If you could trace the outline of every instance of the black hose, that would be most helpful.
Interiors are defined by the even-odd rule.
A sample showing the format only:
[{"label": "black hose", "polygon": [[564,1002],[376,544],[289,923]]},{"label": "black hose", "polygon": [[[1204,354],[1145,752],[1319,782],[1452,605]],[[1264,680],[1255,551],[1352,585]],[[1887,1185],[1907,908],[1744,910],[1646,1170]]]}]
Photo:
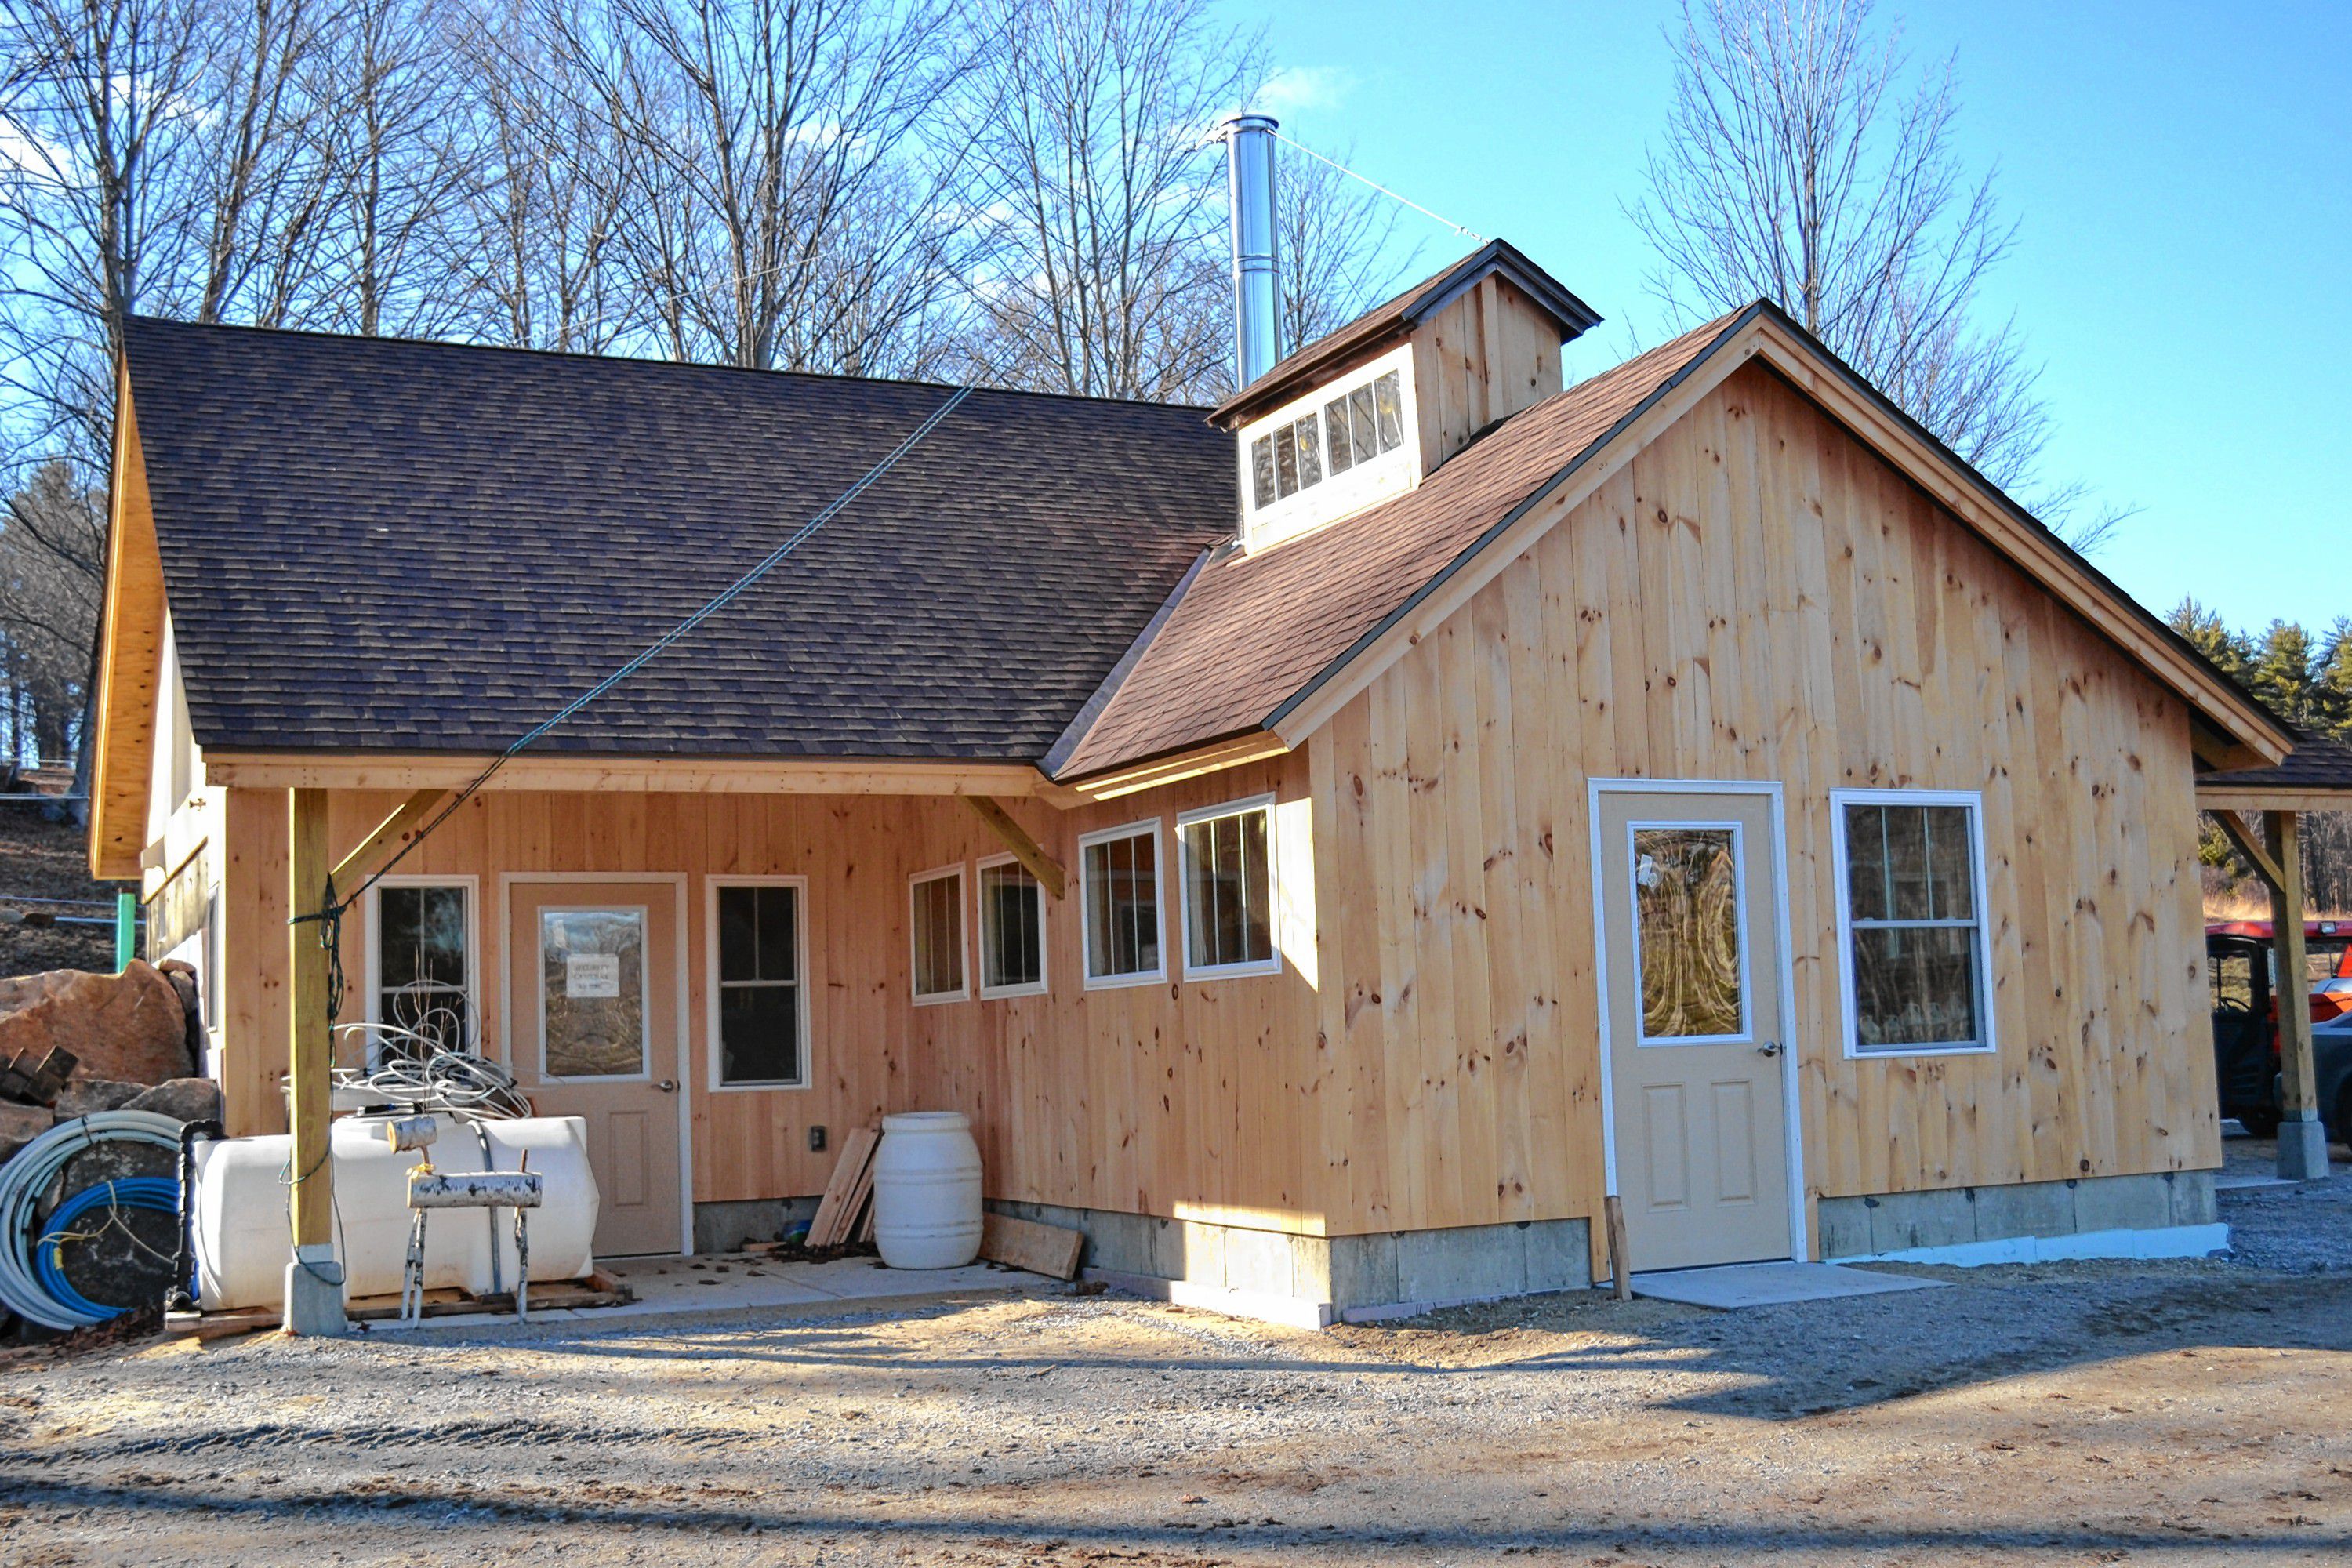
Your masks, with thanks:
[{"label": "black hose", "polygon": [[193,1237],[195,1184],[194,1165],[195,1143],[201,1139],[224,1140],[224,1125],[217,1120],[203,1119],[185,1123],[179,1133],[178,1179],[178,1244],[173,1262],[173,1283],[165,1294],[165,1310],[181,1312],[196,1310],[198,1303]]}]

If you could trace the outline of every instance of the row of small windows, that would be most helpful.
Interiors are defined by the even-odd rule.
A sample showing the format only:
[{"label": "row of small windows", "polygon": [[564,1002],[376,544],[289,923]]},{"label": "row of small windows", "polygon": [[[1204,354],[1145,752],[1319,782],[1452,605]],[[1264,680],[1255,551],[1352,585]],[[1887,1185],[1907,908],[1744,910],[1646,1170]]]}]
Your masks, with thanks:
[{"label": "row of small windows", "polygon": [[1250,448],[1255,507],[1262,509],[1320,482],[1327,471],[1334,476],[1402,447],[1403,438],[1400,373],[1392,371],[1326,404],[1319,414],[1312,412],[1254,440]]}]

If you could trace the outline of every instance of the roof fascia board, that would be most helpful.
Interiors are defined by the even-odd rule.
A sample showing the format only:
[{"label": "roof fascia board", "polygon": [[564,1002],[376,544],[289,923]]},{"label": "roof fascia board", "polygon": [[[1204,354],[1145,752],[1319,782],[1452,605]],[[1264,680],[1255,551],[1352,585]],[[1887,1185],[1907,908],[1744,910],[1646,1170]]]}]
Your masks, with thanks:
[{"label": "roof fascia board", "polygon": [[2078,615],[2248,750],[2252,761],[2276,763],[2291,749],[2293,737],[2221,675],[2158,634],[2161,625],[2095,574],[2042,528],[1821,348],[1761,301],[1740,313],[1682,370],[1528,498],[1269,715],[1264,724],[1295,748],[1468,600],[1700,399],[1751,359],[1761,358]]},{"label": "roof fascia board", "polygon": [[1200,552],[1153,615],[1039,763],[1039,770],[1050,778],[1056,776],[1083,743],[1085,738],[1181,601],[1214,552],[1207,549]]},{"label": "roof fascia board", "polygon": [[[1062,805],[1076,797],[1027,763],[941,762],[934,759],[755,758],[552,754],[524,754],[504,764],[484,788],[498,791],[939,795],[976,795],[1033,797]],[[206,773],[209,784],[239,788],[320,788],[408,792],[463,788],[493,760],[487,752],[207,752]]]},{"label": "roof fascia board", "polygon": [[2352,811],[2352,788],[2332,790],[2323,786],[2308,784],[2273,786],[2236,784],[2206,784],[2200,782],[2194,790],[2197,806],[2203,811]]},{"label": "roof fascia board", "polygon": [[1253,731],[1094,775],[1068,785],[1075,794],[1090,802],[1105,801],[1162,785],[1286,754],[1294,748],[1279,737],[1263,731]]},{"label": "roof fascia board", "polygon": [[1454,557],[1452,562],[1269,714],[1264,725],[1295,749],[1426,637],[1632,460],[1658,433],[1670,426],[1755,352],[1753,344],[1724,352],[1754,321],[1758,311],[1752,307],[1731,321],[1684,367]]},{"label": "roof fascia board", "polygon": [[125,353],[117,360],[117,415],[110,466],[108,542],[90,784],[89,864],[96,879],[123,880],[140,878],[151,784],[165,607],[163,582]]}]

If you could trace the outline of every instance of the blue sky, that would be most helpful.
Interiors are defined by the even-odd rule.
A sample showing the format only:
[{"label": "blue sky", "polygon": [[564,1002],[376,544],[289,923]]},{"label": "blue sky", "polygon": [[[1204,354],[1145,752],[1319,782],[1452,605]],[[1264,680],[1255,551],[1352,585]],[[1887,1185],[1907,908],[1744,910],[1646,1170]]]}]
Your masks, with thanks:
[{"label": "blue sky", "polygon": [[[1987,310],[2016,316],[2055,422],[2044,474],[2140,510],[2095,557],[2103,569],[2159,614],[2190,593],[2238,625],[2298,618],[2315,631],[2352,609],[2352,500],[2347,498],[2352,328],[2352,8],[2052,5],[2005,3],[1905,7],[1881,3],[1879,20],[1899,19],[1916,68],[1956,50],[1961,101],[1957,146],[1971,169],[1998,164],[1997,193],[2021,226],[2014,252],[1990,281]],[[1352,166],[1473,229],[1512,239],[1608,318],[1570,353],[1570,374],[1588,373],[1665,333],[1666,319],[1643,286],[1653,258],[1620,208],[1642,195],[1643,146],[1662,132],[1673,65],[1660,27],[1676,15],[1673,2],[1599,5],[1494,1],[1471,8],[1370,0],[1224,0],[1234,22],[1266,25],[1285,131],[1326,150],[1353,145]],[[1471,243],[1409,215],[1431,268]]]}]

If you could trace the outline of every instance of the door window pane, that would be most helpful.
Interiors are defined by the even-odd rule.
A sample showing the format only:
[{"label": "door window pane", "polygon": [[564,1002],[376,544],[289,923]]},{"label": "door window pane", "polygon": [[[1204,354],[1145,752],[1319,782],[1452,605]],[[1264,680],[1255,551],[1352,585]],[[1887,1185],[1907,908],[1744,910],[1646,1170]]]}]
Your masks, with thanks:
[{"label": "door window pane", "polygon": [[720,1053],[719,1083],[796,1085],[803,1081],[800,952],[800,889],[791,885],[768,886],[721,886],[717,894],[719,920],[719,994],[718,1000]]},{"label": "door window pane", "polygon": [[979,873],[983,994],[1044,989],[1045,973],[1043,889],[1034,877],[1017,863],[1004,862],[982,867]]},{"label": "door window pane", "polygon": [[961,929],[962,874],[961,868],[916,879],[910,889],[912,945],[913,993],[917,1001],[961,997],[965,994],[963,938]]},{"label": "door window pane", "polygon": [[1267,807],[1258,806],[1186,823],[1181,829],[1187,891],[1187,963],[1192,970],[1270,963],[1273,960]]},{"label": "door window pane", "polygon": [[1976,810],[1971,805],[1880,801],[1843,806],[1854,1049],[1864,1051],[1980,1048],[1989,1038],[1981,993],[1984,937],[1977,883]]},{"label": "door window pane", "polygon": [[1739,921],[1738,836],[1731,826],[1651,826],[1633,829],[1633,874],[1636,943],[1643,991],[1643,1041],[1737,1037],[1745,1034],[1744,959]]},{"label": "door window pane", "polygon": [[642,909],[541,909],[540,922],[543,1071],[547,1077],[566,1079],[640,1076],[646,1071],[645,952],[646,917]]},{"label": "door window pane", "polygon": [[1082,854],[1082,876],[1086,901],[1087,974],[1094,980],[1160,974],[1160,909],[1156,858],[1157,829],[1148,826],[1135,832],[1087,844]]},{"label": "door window pane", "polygon": [[445,886],[387,886],[377,889],[377,972],[376,1022],[384,1027],[375,1036],[380,1058],[428,1055],[435,1050],[469,1050],[473,1037],[468,1010],[467,889],[462,885]]}]

